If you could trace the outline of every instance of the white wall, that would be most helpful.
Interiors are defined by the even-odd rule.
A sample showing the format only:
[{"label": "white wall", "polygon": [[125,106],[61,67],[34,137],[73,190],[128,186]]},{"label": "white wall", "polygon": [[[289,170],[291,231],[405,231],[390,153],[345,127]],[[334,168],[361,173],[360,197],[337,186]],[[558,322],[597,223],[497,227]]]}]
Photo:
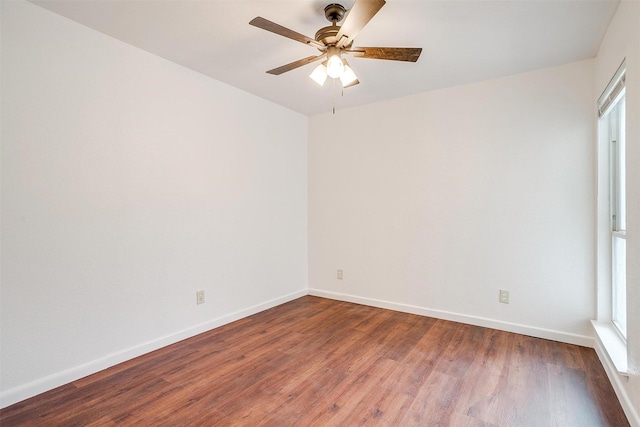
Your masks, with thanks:
[{"label": "white wall", "polygon": [[[164,60],[24,2],[2,1],[2,169],[1,173],[2,223],[0,365],[2,406],[141,353],[305,293],[307,286],[307,118]],[[206,304],[196,306],[195,291],[206,290]]]},{"label": "white wall", "polygon": [[[588,345],[592,342],[589,320],[595,317],[594,220],[594,181],[592,60],[428,93],[309,118],[309,285],[313,293]],[[498,303],[499,288],[510,290],[510,304]],[[344,269],[344,280],[336,280],[336,269]]]},{"label": "white wall", "polygon": [[627,339],[629,378],[620,377],[611,369],[607,370],[618,393],[635,412],[631,417],[640,426],[640,309],[640,235],[640,52],[640,1],[622,1],[610,25],[597,55],[594,72],[595,76],[594,104],[625,57],[627,73],[626,86],[626,132],[627,208],[627,306],[628,324]]}]

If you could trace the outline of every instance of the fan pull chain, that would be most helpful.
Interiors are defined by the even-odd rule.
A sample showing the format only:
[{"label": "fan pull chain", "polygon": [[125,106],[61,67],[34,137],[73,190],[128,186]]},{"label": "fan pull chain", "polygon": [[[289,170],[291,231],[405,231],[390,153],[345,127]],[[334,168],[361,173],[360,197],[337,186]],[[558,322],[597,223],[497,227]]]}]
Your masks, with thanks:
[{"label": "fan pull chain", "polygon": [[332,79],[332,102],[333,106],[332,107],[333,115],[335,115],[335,103],[336,105],[335,95],[336,91],[335,90],[335,80],[337,79]]}]

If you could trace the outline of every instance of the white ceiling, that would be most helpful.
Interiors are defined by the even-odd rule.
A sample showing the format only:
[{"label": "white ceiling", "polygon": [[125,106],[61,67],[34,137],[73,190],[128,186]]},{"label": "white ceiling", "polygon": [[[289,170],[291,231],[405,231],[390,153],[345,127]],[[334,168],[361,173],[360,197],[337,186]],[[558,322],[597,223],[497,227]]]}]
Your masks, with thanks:
[{"label": "white ceiling", "polygon": [[[322,89],[307,76],[317,64],[310,64],[279,76],[269,75],[264,71],[319,53],[313,48],[249,25],[250,19],[260,16],[313,38],[318,28],[329,25],[324,16],[323,7],[336,0],[210,0],[206,1],[148,0],[31,0],[36,4],[101,32],[221,81],[306,115],[329,112],[334,104],[340,109],[397,97],[559,65],[594,57],[619,0],[390,0],[358,35],[354,46],[423,47],[422,55],[417,63],[352,58],[348,59],[361,83],[340,93],[339,84],[333,88],[329,79]],[[349,9],[354,0],[344,0],[340,3]]]}]

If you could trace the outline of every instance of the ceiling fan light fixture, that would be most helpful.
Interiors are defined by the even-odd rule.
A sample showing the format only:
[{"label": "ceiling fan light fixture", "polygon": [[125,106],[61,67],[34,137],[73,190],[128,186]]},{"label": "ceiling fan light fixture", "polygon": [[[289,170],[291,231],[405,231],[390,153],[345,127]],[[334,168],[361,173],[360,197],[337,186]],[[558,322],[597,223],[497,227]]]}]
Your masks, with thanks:
[{"label": "ceiling fan light fixture", "polygon": [[346,87],[357,80],[357,76],[353,70],[349,65],[345,64],[344,65],[344,71],[340,76],[341,84],[342,82],[343,87]]},{"label": "ceiling fan light fixture", "polygon": [[323,86],[327,78],[327,68],[324,64],[320,64],[315,68],[309,76],[312,79],[318,84],[321,86]]},{"label": "ceiling fan light fixture", "polygon": [[[417,62],[423,48],[369,47],[352,46],[355,38],[385,4],[387,0],[352,0],[353,4],[347,15],[346,7],[333,3],[325,7],[325,16],[332,24],[319,29],[316,33],[315,38],[311,38],[273,22],[259,16],[251,20],[249,24],[256,27],[318,49],[322,54],[307,57],[267,71],[270,75],[279,75],[317,61],[324,61],[321,66],[316,67],[309,76],[322,87],[328,76],[334,79],[340,78],[343,88],[355,86],[360,83],[347,61],[342,59],[342,54],[354,54],[359,57],[382,60]],[[342,25],[338,26],[337,22],[343,21]]]}]

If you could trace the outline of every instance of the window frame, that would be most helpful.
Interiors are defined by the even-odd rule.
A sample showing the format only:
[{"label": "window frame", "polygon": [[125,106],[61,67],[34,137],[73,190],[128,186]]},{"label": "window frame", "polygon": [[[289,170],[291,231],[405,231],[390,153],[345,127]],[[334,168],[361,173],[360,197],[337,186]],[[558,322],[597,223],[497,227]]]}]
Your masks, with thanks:
[{"label": "window frame", "polygon": [[[625,154],[624,150],[626,101],[625,94],[626,65],[623,61],[597,102],[598,154],[597,240],[598,300],[598,322],[608,322],[626,346],[626,316],[627,310],[626,295],[626,215]],[[616,251],[621,252],[624,257],[620,259]]]},{"label": "window frame", "polygon": [[620,93],[625,87],[626,64],[624,59],[597,102],[596,130],[597,130],[595,147],[596,161],[596,198],[595,202],[596,214],[596,267],[596,280],[597,318],[591,322],[597,339],[596,343],[605,353],[608,359],[613,365],[618,375],[629,377],[627,342],[614,323],[612,314],[613,308],[612,276],[613,260],[612,254],[613,248],[613,229],[610,205],[610,172],[611,167],[609,130],[608,121],[604,119]]},{"label": "window frame", "polygon": [[610,255],[611,259],[611,320],[617,331],[626,342],[627,333],[626,280],[626,184],[625,161],[626,157],[625,142],[625,121],[626,107],[625,88],[623,87],[613,100],[605,113],[601,118],[608,130],[610,166],[609,171],[609,200],[611,243]]}]

